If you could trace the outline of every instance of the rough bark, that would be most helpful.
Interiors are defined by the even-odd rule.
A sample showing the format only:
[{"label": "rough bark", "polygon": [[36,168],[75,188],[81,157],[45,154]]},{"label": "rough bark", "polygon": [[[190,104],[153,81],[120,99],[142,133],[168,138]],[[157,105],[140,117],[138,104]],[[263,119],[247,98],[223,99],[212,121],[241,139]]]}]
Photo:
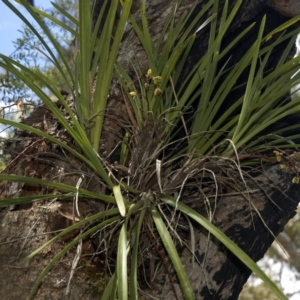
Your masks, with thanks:
[{"label": "rough bark", "polygon": [[[246,178],[248,189],[246,195],[229,195],[218,198],[214,219],[214,223],[256,261],[262,258],[274,239],[283,229],[288,220],[294,216],[300,193],[300,186],[292,183],[293,171],[284,171],[276,165],[260,171],[261,175],[251,178]],[[67,217],[72,210],[71,201],[65,203],[63,208],[46,209],[44,205],[36,204],[1,210],[0,215],[1,224],[0,247],[0,299],[26,299],[30,288],[43,268],[72,235],[46,249],[39,255],[25,264],[19,264],[20,259],[51,238],[54,231],[64,228],[72,221]],[[249,270],[221,244],[200,227],[195,231],[196,243],[196,257],[199,263],[193,264],[189,250],[183,250],[181,258],[193,285],[197,299],[236,299],[250,274]],[[75,186],[79,177],[83,172],[87,177],[86,186],[94,191],[100,191],[99,184],[87,168],[75,159],[68,156],[45,140],[36,138],[24,132],[16,133],[17,140],[9,146],[13,159],[5,171],[12,174],[21,174],[46,179],[63,178],[64,182]],[[74,278],[71,283],[70,293],[65,297],[65,291],[75,250],[69,253],[49,274],[38,293],[35,299],[98,299],[103,287],[101,279],[105,277],[103,261],[95,259],[92,264],[83,258]],[[277,1],[249,0],[244,2],[227,35],[228,41],[250,22],[259,21],[265,13],[268,17],[267,32],[287,20],[285,10],[282,14]],[[122,125],[114,121],[124,115],[125,109],[118,86],[113,82],[108,108],[110,118],[106,118],[102,140],[103,152],[109,153],[115,148]],[[160,273],[149,288],[144,286],[143,298],[149,298],[148,294],[157,299],[174,299],[173,287],[175,287],[178,299],[182,299],[180,289],[172,272],[166,276],[165,268],[161,268]],[[137,39],[132,30],[128,27],[118,60],[130,70],[130,59],[135,56],[143,72],[147,69],[147,60]],[[156,39],[175,1],[148,0],[147,15],[154,39]],[[49,191],[42,187],[26,184],[10,184],[2,182],[0,186],[1,198],[31,195],[41,195]],[[45,107],[40,106],[26,122],[47,132],[55,134],[61,130],[56,121],[52,119]],[[204,53],[207,44],[208,34],[205,30],[198,36],[187,65],[186,70]],[[186,0],[178,10],[177,17],[197,3],[198,9],[206,2]],[[245,39],[243,44],[231,54],[237,58],[253,40],[255,33]],[[87,214],[100,208],[86,199],[81,208]],[[90,240],[85,240],[84,254],[93,253]],[[194,208],[199,211],[203,211],[203,202],[198,204],[193,203]],[[276,59],[276,52],[271,58],[270,67],[274,66]],[[278,49],[278,53],[286,46],[282,44]],[[231,8],[236,1],[230,1]],[[294,0],[295,10],[298,4]],[[247,200],[250,196],[252,204]],[[172,277],[172,284],[168,281]]]},{"label": "rough bark", "polygon": [[290,17],[292,17],[296,16],[300,14],[300,5],[299,1],[293,0],[266,0],[266,3],[271,7],[277,11],[282,15]]}]

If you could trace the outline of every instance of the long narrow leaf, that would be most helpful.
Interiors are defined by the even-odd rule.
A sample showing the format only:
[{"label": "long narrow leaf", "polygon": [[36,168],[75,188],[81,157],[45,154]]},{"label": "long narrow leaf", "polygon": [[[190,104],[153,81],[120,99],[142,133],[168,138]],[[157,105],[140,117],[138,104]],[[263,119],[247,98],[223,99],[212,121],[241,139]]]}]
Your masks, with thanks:
[{"label": "long narrow leaf", "polygon": [[165,225],[155,206],[151,205],[151,213],[155,224],[161,239],[172,263],[178,277],[185,299],[196,299],[194,294],[188,278],[185,270],[182,264],[179,256],[175,246],[173,242],[167,227]]},{"label": "long narrow leaf", "polygon": [[287,298],[277,286],[259,267],[246,253],[229,239],[226,235],[210,222],[205,218],[191,208],[180,202],[174,200],[163,195],[159,198],[167,204],[181,211],[194,220],[206,229],[212,234],[221,242],[237,257],[251,270],[260,278],[264,281],[264,282],[280,299],[284,300],[288,300]]},{"label": "long narrow leaf", "polygon": [[138,291],[137,293],[138,287],[137,273],[138,269],[138,253],[140,237],[140,234],[146,211],[146,209],[143,209],[140,214],[139,217],[138,223],[134,231],[134,241],[131,259],[130,276],[130,300],[134,300],[138,299]]},{"label": "long narrow leaf", "polygon": [[72,186],[65,184],[52,181],[45,180],[31,177],[17,175],[9,174],[0,174],[0,180],[3,180],[11,182],[19,182],[39,185],[51,187],[57,189],[64,191],[76,193],[79,192],[80,196],[88,197],[96,199],[99,199],[110,203],[114,203],[115,205],[115,201],[114,197],[102,194],[94,193],[84,189],[78,189],[74,186]]},{"label": "long narrow leaf", "polygon": [[118,245],[117,258],[117,269],[118,295],[118,299],[123,300],[127,300],[128,298],[128,284],[127,263],[127,230],[126,221],[122,226],[120,233]]}]

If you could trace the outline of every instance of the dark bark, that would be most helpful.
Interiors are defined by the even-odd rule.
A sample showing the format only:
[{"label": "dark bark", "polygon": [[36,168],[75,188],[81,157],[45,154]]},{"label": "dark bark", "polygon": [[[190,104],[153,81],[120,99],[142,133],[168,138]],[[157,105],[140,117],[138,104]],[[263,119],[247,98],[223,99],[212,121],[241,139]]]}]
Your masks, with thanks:
[{"label": "dark bark", "polygon": [[34,5],[34,0],[26,0],[28,4],[32,5],[33,7]]},{"label": "dark bark", "polygon": [[[293,172],[281,170],[277,164],[261,169],[258,176],[245,178],[249,189],[242,195],[225,195],[218,198],[214,222],[220,229],[256,261],[263,257],[277,235],[282,231],[284,226],[295,214],[300,192],[300,186],[292,183]],[[187,249],[183,250],[181,256],[196,294],[196,299],[237,299],[240,292],[250,273],[249,269],[232,254],[216,239],[201,228],[195,230],[196,244],[196,257],[200,263],[192,264],[191,255]],[[76,160],[69,157],[46,141],[37,139],[23,132],[19,132],[16,136],[20,140],[9,145],[14,161],[7,167],[6,172],[13,174],[31,175],[40,178],[52,179],[60,176],[65,182],[75,185],[81,172],[88,174],[87,187],[96,191],[97,182],[88,169]],[[25,265],[18,266],[19,260],[49,238],[47,234],[45,236],[22,240],[0,245],[0,299],[25,299],[32,284],[49,259],[57,252],[65,241],[51,247]],[[37,234],[64,228],[68,223],[67,213],[59,209],[51,211],[42,209],[38,204],[28,207],[19,206],[14,210],[1,210],[0,217],[2,227],[1,236],[1,243],[30,235],[32,231]],[[249,0],[244,2],[225,39],[229,43],[246,25],[255,21],[259,24],[262,17],[265,13],[268,18],[266,33],[284,22],[288,19],[269,7],[261,0]],[[113,83],[108,109],[102,140],[103,151],[109,153],[115,148],[123,123],[116,124],[115,120],[121,118],[126,112],[117,83]],[[89,266],[82,260],[83,269],[79,270],[72,282],[71,292],[67,299],[98,299],[102,287],[97,286],[98,276],[104,266],[99,261],[97,266]],[[66,299],[64,293],[69,274],[70,263],[75,255],[72,251],[48,276],[38,294],[36,299]],[[172,284],[163,267],[151,287],[144,287],[144,291],[159,299],[174,299],[173,287],[175,287],[178,298],[182,299],[179,286],[176,282],[176,277],[171,271]],[[129,58],[138,57],[142,72],[147,70],[147,60],[137,39],[132,30],[128,27],[119,57],[119,61],[130,70]],[[147,15],[154,39],[156,39],[175,1],[148,0]],[[50,191],[37,186],[23,185],[13,186],[9,184],[1,183],[0,190],[2,198],[29,195],[39,195]],[[60,131],[59,126],[54,119],[49,123],[44,120],[52,120],[45,108],[39,107],[27,122],[46,131]],[[198,35],[183,76],[207,49],[208,32],[204,31]],[[255,29],[232,53],[232,65],[239,59],[240,55],[252,44],[256,34]],[[205,1],[183,1],[183,5],[178,10],[178,18],[182,12],[188,10],[196,3],[201,7]],[[275,67],[277,58],[286,45],[282,43],[272,55],[269,64],[270,68]],[[192,204],[193,208],[202,213],[204,205],[200,198]],[[87,211],[96,207],[86,200],[81,209]],[[84,241],[85,253],[92,252],[89,241]],[[238,95],[233,95],[230,101],[234,101]],[[67,203],[64,208],[67,212],[70,208]],[[236,1],[230,1],[231,8]]]}]

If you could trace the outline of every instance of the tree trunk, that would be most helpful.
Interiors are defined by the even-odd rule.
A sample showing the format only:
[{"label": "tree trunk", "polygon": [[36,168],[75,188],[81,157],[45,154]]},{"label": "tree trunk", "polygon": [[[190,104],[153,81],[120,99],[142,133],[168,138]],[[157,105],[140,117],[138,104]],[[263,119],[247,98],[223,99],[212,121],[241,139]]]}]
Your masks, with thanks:
[{"label": "tree trunk", "polygon": [[[245,179],[249,188],[243,195],[228,194],[218,198],[213,223],[256,261],[260,260],[289,219],[294,216],[300,193],[300,186],[292,183],[293,172],[279,169],[279,165],[274,165],[260,171],[261,175]],[[46,204],[21,205],[0,211],[0,218],[2,227],[0,237],[0,299],[26,299],[30,289],[44,267],[66,242],[78,233],[73,233],[51,246],[25,264],[19,264],[20,260],[52,237],[55,231],[62,229],[72,223],[72,198],[61,207],[53,207],[47,208]],[[196,299],[237,299],[251,271],[217,240],[200,227],[195,230],[196,249],[195,253],[196,259],[194,264],[189,250],[184,249],[181,254],[182,261],[187,271],[196,295]],[[18,131],[13,141],[6,145],[13,158],[4,172],[58,181],[63,178],[64,182],[75,186],[82,173],[88,174],[90,180],[86,180],[85,186],[96,192],[101,190],[87,168],[75,159],[64,153],[46,140],[37,138],[23,131]],[[35,299],[99,299],[104,287],[103,281],[105,277],[104,262],[96,257],[90,264],[89,255],[81,259],[80,266],[71,282],[69,294],[65,296],[71,265],[75,255],[75,248],[57,265],[46,278]],[[230,43],[242,29],[250,23],[257,22],[257,28],[243,39],[239,45],[229,55],[233,57],[231,64],[235,63],[256,38],[259,25],[263,15],[267,15],[266,33],[288,20],[286,11],[281,11],[280,1],[247,0],[243,3],[225,39],[225,43]],[[122,127],[115,124],[115,118],[119,119],[127,112],[122,101],[116,100],[121,93],[117,85],[113,82],[102,139],[102,148],[104,153],[109,153],[116,147]],[[145,284],[142,288],[141,296],[150,300],[149,294],[156,299],[183,299],[176,276],[162,267],[150,287]],[[137,57],[142,73],[148,69],[146,57],[131,27],[126,30],[119,57],[119,62],[131,71],[130,59]],[[147,15],[153,36],[153,40],[157,39],[169,13],[176,1],[151,0],[147,4]],[[53,192],[36,185],[1,182],[0,187],[1,198],[43,194]],[[63,131],[44,106],[39,106],[25,122],[49,133]],[[204,30],[198,35],[182,77],[207,50],[208,31]],[[177,20],[184,11],[189,11],[194,4],[200,9],[207,1],[197,1],[185,0],[177,12]],[[99,210],[99,206],[85,198],[80,209],[87,212]],[[270,58],[269,67],[275,68],[278,57],[286,45],[282,43]],[[90,240],[84,240],[83,245],[83,254],[91,254],[94,250]],[[204,201],[199,199],[198,204],[193,204],[193,208],[202,213],[204,209]],[[230,98],[233,102],[243,90],[239,90]],[[153,258],[150,263],[157,264],[161,258]],[[231,9],[236,1],[228,1]],[[221,10],[225,1],[220,1]],[[140,17],[137,11],[136,18]]]}]

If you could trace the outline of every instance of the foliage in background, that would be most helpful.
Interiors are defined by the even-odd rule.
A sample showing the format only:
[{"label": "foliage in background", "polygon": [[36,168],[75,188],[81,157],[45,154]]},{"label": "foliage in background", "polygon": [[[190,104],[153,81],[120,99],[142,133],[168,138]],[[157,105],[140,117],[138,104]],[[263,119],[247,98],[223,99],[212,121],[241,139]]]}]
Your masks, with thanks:
[{"label": "foliage in background", "polygon": [[[18,122],[24,120],[32,111],[35,105],[39,104],[40,100],[33,92],[20,78],[6,69],[0,67],[0,113],[2,118],[13,120]],[[63,91],[68,90],[65,84],[65,80],[61,77],[61,73],[53,65],[45,53],[45,49],[32,31],[28,26],[24,25],[22,29],[20,29],[21,37],[14,41],[15,51],[8,56],[28,68],[37,76],[41,74],[46,74],[55,80],[59,89]],[[64,55],[68,60],[69,64],[74,66],[74,35],[63,27],[49,19],[44,19],[44,24],[48,27],[55,38],[59,42]],[[9,158],[9,155],[4,155],[2,151],[3,142],[8,138],[12,138],[13,134],[13,127],[1,125],[0,128],[0,158],[1,168],[4,168]],[[76,16],[78,11],[78,1],[74,0],[55,0],[54,3],[64,11]],[[66,24],[76,30],[76,26],[58,10],[52,5],[46,12],[62,23]],[[45,40],[48,40],[42,29],[36,24],[35,27]],[[42,88],[46,88],[40,81],[35,81]],[[58,99],[50,93],[49,94],[54,101]],[[60,60],[59,54],[57,57]]]},{"label": "foliage in background", "polygon": [[[34,33],[31,30],[28,26],[24,25],[20,31],[21,37],[14,41],[15,51],[8,56],[23,64],[37,74],[46,73],[53,78],[56,78],[57,86],[62,90],[66,88],[64,81],[60,73],[50,62],[48,58],[45,54],[45,49]],[[25,84],[17,77],[12,73],[5,69],[1,69],[0,76],[0,90],[1,100],[5,102],[13,102],[19,99],[33,99],[36,101],[40,101]],[[64,55],[69,61],[70,65],[74,64],[74,37],[67,29],[48,19],[44,19],[45,24],[51,31],[53,35],[60,44],[63,51],[65,51]],[[76,0],[55,0],[54,3],[70,14],[75,16],[78,9],[78,5]],[[58,10],[53,6],[49,9],[46,12],[63,23],[66,24],[76,30],[76,26]],[[39,26],[36,23],[35,27],[46,41],[48,39]]]},{"label": "foliage in background", "polygon": [[[257,39],[237,65],[227,71],[225,81],[220,84],[219,80],[224,73],[226,65],[219,69],[220,59],[253,28],[251,24],[230,45],[221,50],[222,40],[242,2],[238,1],[229,14],[227,0],[219,16],[219,1],[210,0],[195,17],[192,23],[187,24],[192,13],[184,14],[175,25],[174,18],[178,6],[173,9],[156,44],[152,41],[145,12],[145,3],[141,1],[142,24],[138,25],[130,14],[131,1],[122,2],[122,13],[117,19],[116,14],[119,9],[117,0],[104,1],[109,9],[102,8],[95,30],[91,32],[90,1],[79,0],[79,21],[66,11],[55,6],[64,17],[64,23],[56,16],[30,7],[23,2],[28,11],[38,23],[38,30],[7,1],[3,1],[24,21],[38,40],[37,46],[54,66],[46,70],[33,68],[26,63],[1,55],[0,65],[34,93],[56,117],[76,144],[76,149],[57,138],[30,126],[1,118],[2,123],[31,132],[54,143],[83,162],[108,188],[107,194],[95,193],[85,189],[61,183],[16,175],[0,174],[2,180],[34,183],[64,191],[61,195],[46,195],[38,200],[50,198],[80,197],[97,200],[112,205],[111,208],[80,221],[67,228],[31,254],[29,258],[40,252],[48,245],[71,231],[92,224],[56,255],[37,280],[32,292],[33,296],[42,280],[57,262],[73,247],[80,244],[84,238],[112,224],[117,224],[118,236],[115,271],[109,281],[101,299],[116,298],[127,299],[129,291],[131,299],[136,299],[138,294],[138,272],[141,231],[150,216],[153,238],[161,240],[177,274],[186,299],[193,299],[194,295],[176,248],[177,239],[175,234],[174,219],[179,211],[205,228],[223,243],[270,287],[280,299],[287,299],[280,290],[246,254],[213,225],[214,207],[208,207],[208,220],[180,201],[182,196],[197,184],[197,179],[210,178],[214,196],[218,197],[218,188],[225,175],[204,168],[204,163],[208,161],[214,166],[224,161],[241,183],[237,191],[241,193],[247,189],[239,162],[239,153],[244,145],[248,145],[248,153],[265,150],[256,136],[279,119],[300,110],[299,99],[279,106],[280,101],[294,85],[300,82],[300,75],[291,78],[298,68],[299,58],[286,62],[286,58],[295,40],[296,31],[285,34],[284,29],[300,19],[296,18],[267,35],[263,36],[265,19],[261,23]],[[117,77],[123,89],[126,106],[130,120],[121,144],[120,163],[127,171],[127,183],[111,171],[112,166],[98,154],[108,94],[113,76]],[[124,30],[129,19],[147,54],[149,66],[148,73],[144,74],[134,65],[138,80],[134,82],[125,69],[116,61]],[[176,88],[187,57],[196,37],[194,30],[199,21],[211,9],[213,14],[197,29],[210,28],[210,38],[207,52],[189,73],[180,89]],[[231,90],[235,88],[236,79],[248,68],[250,68],[245,95],[229,108],[215,124],[211,125],[219,110]],[[49,19],[68,32],[66,36],[74,36],[80,40],[79,50],[74,54],[74,67],[70,62],[69,53],[39,16]],[[277,69],[265,75],[265,67],[268,59],[277,44],[287,39],[291,41],[279,61]],[[138,157],[136,150],[142,146],[136,137],[149,133],[149,128],[152,135],[147,146],[151,150]],[[292,137],[282,137],[285,129],[272,136],[268,144],[285,147]],[[184,116],[188,107],[195,102],[199,103],[191,124],[191,128],[187,128]],[[32,196],[1,200],[0,206],[30,202],[38,199]],[[72,94],[76,110],[75,114],[60,92],[61,86]],[[67,120],[62,112],[50,99],[48,91],[58,99],[71,121]],[[174,142],[179,150],[167,153],[163,162],[159,158]],[[179,141],[175,140],[179,128],[185,128],[185,134]],[[153,175],[157,180],[157,185],[149,189],[149,183]],[[274,37],[276,33],[281,33],[270,46],[264,42]],[[170,173],[170,178],[162,179],[164,171]],[[98,32],[103,17],[104,24],[99,37]],[[241,112],[234,114],[238,104],[242,107]],[[225,131],[227,135],[225,142],[222,136]],[[167,216],[170,212],[172,217],[170,223]],[[165,34],[169,35],[165,43]],[[191,241],[192,254],[194,245]]]}]

